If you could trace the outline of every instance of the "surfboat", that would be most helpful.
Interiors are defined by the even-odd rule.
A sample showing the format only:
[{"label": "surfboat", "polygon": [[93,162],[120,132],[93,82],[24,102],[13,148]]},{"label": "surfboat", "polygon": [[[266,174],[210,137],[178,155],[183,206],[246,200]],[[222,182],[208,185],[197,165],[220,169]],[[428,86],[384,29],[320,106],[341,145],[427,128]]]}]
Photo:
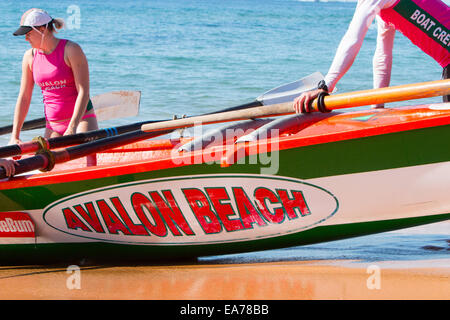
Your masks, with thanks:
[{"label": "surfboat", "polygon": [[97,165],[87,167],[85,158],[56,165],[52,171],[26,174],[0,181],[0,261],[7,258],[59,256],[81,257],[100,256],[122,258],[136,256],[159,259],[170,258],[184,258],[261,250],[317,243],[387,231],[450,219],[450,103],[438,103],[393,108],[297,115],[229,123],[206,133],[194,128],[194,137],[173,137],[145,140],[97,153]]}]

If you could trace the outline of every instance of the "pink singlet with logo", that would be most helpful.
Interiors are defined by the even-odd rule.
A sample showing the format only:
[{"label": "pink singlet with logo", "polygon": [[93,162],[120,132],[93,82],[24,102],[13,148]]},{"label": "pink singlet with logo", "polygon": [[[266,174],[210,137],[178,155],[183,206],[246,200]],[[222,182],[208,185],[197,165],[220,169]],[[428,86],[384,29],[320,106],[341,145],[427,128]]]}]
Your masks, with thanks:
[{"label": "pink singlet with logo", "polygon": [[408,38],[423,51],[432,57],[444,68],[450,64],[450,9],[448,5],[439,0],[399,0],[392,6],[386,9],[381,10],[379,14],[382,19],[391,24]]},{"label": "pink singlet with logo", "polygon": [[[65,46],[68,40],[64,39],[60,39],[54,51],[48,55],[43,53],[39,50],[35,50],[32,67],[34,82],[40,86],[43,94],[44,110],[47,123],[46,127],[62,135],[66,130],[73,114],[78,92],[76,88],[72,69],[65,63],[64,56],[64,52]],[[95,113],[83,115],[83,119],[91,117],[95,117]]]}]

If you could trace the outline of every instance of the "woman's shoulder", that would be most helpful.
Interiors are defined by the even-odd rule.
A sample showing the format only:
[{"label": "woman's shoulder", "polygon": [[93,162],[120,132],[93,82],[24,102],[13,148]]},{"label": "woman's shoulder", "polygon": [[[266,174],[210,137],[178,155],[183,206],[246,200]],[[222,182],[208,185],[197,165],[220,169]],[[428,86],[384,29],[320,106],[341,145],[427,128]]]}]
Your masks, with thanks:
[{"label": "woman's shoulder", "polygon": [[31,64],[34,56],[34,50],[33,48],[29,48],[31,49],[26,50],[23,56],[23,62],[25,62],[29,64]]},{"label": "woman's shoulder", "polygon": [[66,45],[65,45],[67,49],[72,50],[81,50],[81,46],[77,43],[71,40],[69,40],[65,39],[66,43]]},{"label": "woman's shoulder", "polygon": [[65,55],[68,57],[79,56],[77,55],[83,54],[83,51],[80,45],[77,43],[73,41],[69,40],[67,40],[65,47]]},{"label": "woman's shoulder", "polygon": [[26,50],[23,57],[26,58],[28,58],[33,57],[34,53],[33,48],[29,48],[31,49]]},{"label": "woman's shoulder", "polygon": [[65,47],[64,56],[66,63],[69,67],[71,67],[73,62],[77,63],[81,62],[85,62],[87,60],[85,55],[80,45],[79,45],[75,42],[69,40],[68,39]]}]

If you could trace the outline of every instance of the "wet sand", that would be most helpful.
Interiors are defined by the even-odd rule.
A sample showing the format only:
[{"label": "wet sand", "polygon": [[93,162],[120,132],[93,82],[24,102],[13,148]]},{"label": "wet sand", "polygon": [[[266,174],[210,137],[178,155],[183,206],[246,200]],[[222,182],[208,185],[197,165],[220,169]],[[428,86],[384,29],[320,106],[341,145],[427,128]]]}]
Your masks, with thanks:
[{"label": "wet sand", "polygon": [[448,237],[450,221],[432,225],[368,236],[313,245],[239,254],[203,257],[189,261],[165,263],[155,262],[104,263],[83,261],[78,263],[80,269],[68,269],[69,263],[62,263],[56,266],[0,266],[0,300],[24,299],[43,300],[51,299],[98,300],[297,300],[359,299],[368,300],[426,300],[431,299],[450,300],[450,241]]},{"label": "wet sand", "polygon": [[416,263],[412,262],[399,266],[387,262],[360,265],[345,261],[292,261],[234,264],[200,263],[191,263],[172,265],[137,265],[81,266],[79,271],[68,271],[67,266],[40,267],[20,266],[0,266],[0,300],[19,299],[65,299],[160,300],[254,300],[377,299],[433,299],[446,300],[450,299],[450,267],[450,258],[436,262]]}]

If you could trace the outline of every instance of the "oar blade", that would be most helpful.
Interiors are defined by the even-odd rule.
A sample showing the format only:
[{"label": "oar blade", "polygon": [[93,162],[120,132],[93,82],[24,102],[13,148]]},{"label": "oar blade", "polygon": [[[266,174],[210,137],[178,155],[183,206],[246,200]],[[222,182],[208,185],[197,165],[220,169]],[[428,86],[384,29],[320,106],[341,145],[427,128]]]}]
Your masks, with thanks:
[{"label": "oar blade", "polygon": [[282,85],[267,92],[255,99],[259,101],[264,105],[270,105],[293,101],[294,99],[302,93],[316,88],[319,82],[325,78],[320,72],[316,72],[312,74],[293,82],[286,84]]},{"label": "oar blade", "polygon": [[[98,95],[91,98],[97,117],[98,121],[110,120],[120,118],[133,117],[137,115],[139,111],[141,92],[139,91],[115,91]],[[45,118],[36,119],[27,121],[23,123],[22,131],[44,128],[46,122]],[[11,133],[13,127],[11,124],[6,126],[0,127],[0,135],[8,134]]]},{"label": "oar blade", "polygon": [[115,91],[93,97],[91,98],[96,114],[98,121],[103,121],[112,119],[130,117],[137,116],[139,111],[141,92],[139,91]]}]

